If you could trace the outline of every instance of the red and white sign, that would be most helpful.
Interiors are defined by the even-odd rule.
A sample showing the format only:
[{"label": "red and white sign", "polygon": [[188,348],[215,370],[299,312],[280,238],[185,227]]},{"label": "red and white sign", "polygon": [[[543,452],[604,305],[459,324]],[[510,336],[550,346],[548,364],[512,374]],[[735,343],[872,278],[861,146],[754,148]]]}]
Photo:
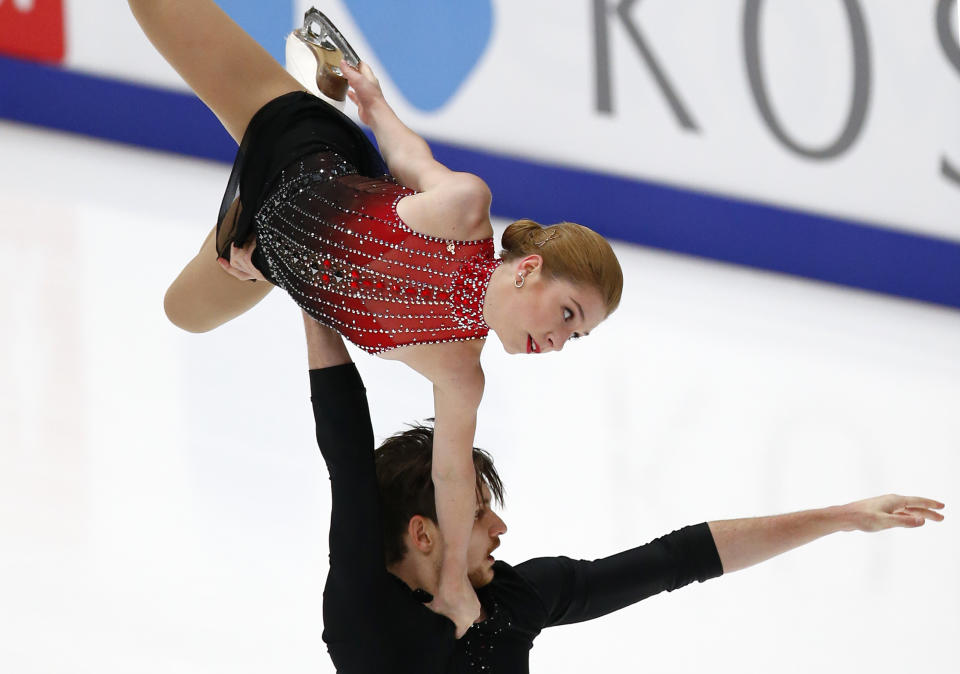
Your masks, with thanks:
[{"label": "red and white sign", "polygon": [[64,55],[64,21],[63,0],[0,0],[0,54],[38,61],[58,63],[62,62]]}]

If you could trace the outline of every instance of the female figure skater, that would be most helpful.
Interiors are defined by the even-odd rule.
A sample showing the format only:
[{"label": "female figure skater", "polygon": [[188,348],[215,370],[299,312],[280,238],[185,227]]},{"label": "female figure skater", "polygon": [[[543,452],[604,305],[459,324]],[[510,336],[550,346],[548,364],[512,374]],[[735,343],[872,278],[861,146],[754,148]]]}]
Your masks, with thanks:
[{"label": "female figure skater", "polygon": [[[541,353],[561,349],[567,340],[588,334],[618,306],[622,285],[621,269],[607,241],[587,228],[567,222],[545,228],[529,220],[512,223],[503,235],[501,260],[495,259],[489,211],[491,196],[486,184],[476,176],[452,171],[435,161],[425,141],[402,124],[385,101],[375,76],[367,65],[340,60],[354,52],[319,12],[308,13],[302,37],[311,44],[320,67],[319,86],[337,98],[349,86],[361,120],[373,129],[383,155],[382,159],[357,126],[332,106],[310,94],[211,0],[128,0],[134,14],[150,41],[221,121],[240,147],[215,230],[168,290],[165,300],[166,315],[179,327],[198,332],[209,330],[252,308],[274,284],[283,287],[305,311],[371,353],[404,362],[432,381],[435,400],[434,483],[444,548],[439,590],[430,607],[454,621],[460,637],[478,616],[480,605],[466,575],[466,553],[475,507],[476,482],[471,449],[484,382],[479,358],[488,330],[494,329],[508,352]],[[311,31],[311,22],[321,25],[320,35]],[[537,392],[520,390],[517,399]]]}]

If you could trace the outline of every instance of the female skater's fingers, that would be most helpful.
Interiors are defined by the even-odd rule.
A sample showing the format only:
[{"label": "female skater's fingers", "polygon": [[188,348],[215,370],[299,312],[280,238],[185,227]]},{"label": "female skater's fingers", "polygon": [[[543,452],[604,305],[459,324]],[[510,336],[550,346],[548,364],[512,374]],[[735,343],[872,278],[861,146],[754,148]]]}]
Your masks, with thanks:
[{"label": "female skater's fingers", "polygon": [[253,252],[256,247],[256,240],[252,240],[243,247],[237,247],[236,244],[231,244],[231,260],[229,264],[233,271],[238,273],[232,274],[242,280],[253,281],[257,280],[266,281],[266,279],[253,262],[252,258]]},{"label": "female skater's fingers", "polygon": [[360,74],[358,69],[346,62],[346,60],[341,60],[340,65],[341,70],[344,76],[352,86]]},{"label": "female skater's fingers", "polygon": [[372,70],[370,66],[365,62],[361,62],[359,65],[360,72],[372,82],[379,84],[378,80]]},{"label": "female skater's fingers", "polygon": [[341,60],[340,67],[351,86],[355,88],[360,84],[367,83],[374,85],[379,90],[379,82],[369,65],[365,62],[361,62],[358,67],[353,67],[344,60]]},{"label": "female skater's fingers", "polygon": [[218,258],[218,262],[223,270],[230,275],[239,280],[247,281],[266,280],[258,270],[248,271],[238,267],[235,263],[232,263],[223,258]]},{"label": "female skater's fingers", "polygon": [[235,243],[231,243],[231,254],[230,263],[233,268],[240,272],[247,274],[251,274],[250,255],[244,248],[238,247]]},{"label": "female skater's fingers", "polygon": [[232,267],[230,263],[224,258],[221,257],[216,259],[223,270],[228,274],[234,277],[243,280],[247,280],[239,271]]},{"label": "female skater's fingers", "polygon": [[231,249],[231,262],[234,267],[240,271],[252,277],[257,275],[256,268],[252,260],[252,254],[256,245],[256,241],[251,241],[244,247],[238,247],[234,242]]}]

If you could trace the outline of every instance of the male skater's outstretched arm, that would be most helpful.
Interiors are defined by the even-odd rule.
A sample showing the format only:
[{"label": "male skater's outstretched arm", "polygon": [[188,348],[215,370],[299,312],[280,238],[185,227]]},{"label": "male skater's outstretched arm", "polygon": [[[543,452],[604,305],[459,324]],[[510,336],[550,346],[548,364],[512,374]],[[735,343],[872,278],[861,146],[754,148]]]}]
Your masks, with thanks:
[{"label": "male skater's outstretched arm", "polygon": [[515,568],[537,588],[547,608],[546,627],[595,619],[663,591],[672,591],[688,584],[746,568],[830,534],[846,531],[875,532],[897,527],[919,527],[927,520],[942,521],[945,517],[937,511],[945,505],[929,498],[885,495],[837,506],[763,517],[713,521],[683,528],[639,547],[593,561],[554,557],[532,559]]},{"label": "male skater's outstretched arm", "polygon": [[867,499],[844,505],[773,516],[708,522],[725,573],[730,573],[756,564],[830,534],[846,531],[874,532],[896,527],[921,527],[927,520],[942,521],[945,517],[935,510],[943,508],[944,504],[928,498],[899,496],[891,494]]},{"label": "male skater's outstretched arm", "polygon": [[[507,528],[490,506],[490,477],[482,488],[472,538],[477,552],[473,579],[488,615],[460,641],[454,641],[453,623],[429,610],[413,590],[434,590],[442,545],[432,514],[425,514],[416,503],[433,503],[430,477],[431,429],[418,427],[392,437],[378,452],[387,465],[383,484],[378,485],[372,450],[372,435],[363,384],[337,334],[306,317],[305,323],[309,352],[311,386],[318,441],[331,476],[332,498],[329,575],[324,597],[324,636],[335,664],[343,671],[441,672],[458,664],[481,663],[493,671],[526,672],[532,642],[544,627],[594,619],[658,593],[745,568],[829,534],[851,530],[872,531],[921,525],[928,519],[940,522],[943,504],[930,499],[889,495],[833,507],[765,517],[705,522],[673,532],[644,545],[593,562],[557,557],[536,558],[512,567],[489,557]],[[406,525],[390,532],[390,547],[401,556],[385,568],[384,526],[377,506],[386,493],[397,512],[413,513]]]}]

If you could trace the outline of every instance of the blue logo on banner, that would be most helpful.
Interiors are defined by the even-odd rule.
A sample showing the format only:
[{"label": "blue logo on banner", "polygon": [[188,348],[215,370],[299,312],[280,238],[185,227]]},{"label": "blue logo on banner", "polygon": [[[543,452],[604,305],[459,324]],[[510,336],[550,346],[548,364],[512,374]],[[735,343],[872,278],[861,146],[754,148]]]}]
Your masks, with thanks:
[{"label": "blue logo on banner", "polygon": [[[447,103],[477,64],[491,38],[493,13],[491,0],[419,0],[415,2],[398,2],[394,0],[344,0],[356,23],[382,63],[388,76],[415,107],[425,111],[437,110]],[[282,64],[285,58],[285,36],[301,22],[294,15],[294,0],[262,2],[247,0],[216,0],[222,9]]]},{"label": "blue logo on banner", "polygon": [[478,62],[491,37],[492,27],[492,6],[490,0],[419,0],[415,2],[398,2],[394,0],[344,0],[354,19],[385,68],[389,77],[415,107],[430,112],[441,107],[450,99]]},{"label": "blue logo on banner", "polygon": [[216,0],[217,4],[280,63],[283,64],[285,59],[285,37],[293,29],[293,7],[292,0],[281,1],[257,2],[249,0]]}]

